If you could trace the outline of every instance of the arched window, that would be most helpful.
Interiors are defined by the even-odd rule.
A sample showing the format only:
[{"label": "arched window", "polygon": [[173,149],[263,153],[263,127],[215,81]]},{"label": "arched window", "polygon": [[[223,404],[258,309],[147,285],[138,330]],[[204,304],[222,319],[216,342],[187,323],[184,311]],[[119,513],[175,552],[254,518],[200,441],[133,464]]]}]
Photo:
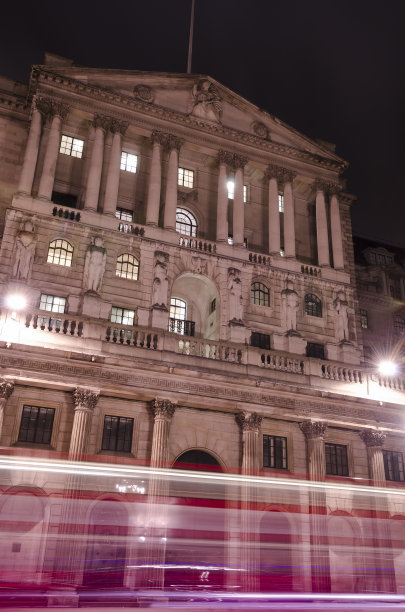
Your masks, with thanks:
[{"label": "arched window", "polygon": [[305,295],[305,313],[311,316],[322,317],[322,301],[314,294],[310,293]]},{"label": "arched window", "polygon": [[404,333],[405,331],[405,321],[404,317],[400,316],[401,315],[396,315],[394,318],[394,330],[399,333]]},{"label": "arched window", "polygon": [[187,305],[185,300],[176,297],[172,297],[170,303],[170,317],[179,320],[185,320],[186,318]]},{"label": "arched window", "polygon": [[178,207],[176,210],[176,231],[182,234],[182,235],[196,237],[197,233],[197,220],[191,212],[186,209]]},{"label": "arched window", "polygon": [[194,336],[195,332],[195,322],[186,320],[187,312],[187,305],[185,300],[176,297],[172,297],[170,302],[169,325],[169,331],[179,334],[190,336]]},{"label": "arched window", "polygon": [[125,253],[117,258],[116,272],[116,276],[127,279],[134,280],[138,280],[139,266],[139,262],[137,258],[131,254]]},{"label": "arched window", "polygon": [[258,282],[254,282],[251,286],[251,303],[262,306],[270,306],[270,292],[268,288],[262,283]]},{"label": "arched window", "polygon": [[48,250],[47,262],[63,266],[70,267],[72,264],[73,251],[73,247],[70,243],[62,239],[58,239],[50,242]]}]

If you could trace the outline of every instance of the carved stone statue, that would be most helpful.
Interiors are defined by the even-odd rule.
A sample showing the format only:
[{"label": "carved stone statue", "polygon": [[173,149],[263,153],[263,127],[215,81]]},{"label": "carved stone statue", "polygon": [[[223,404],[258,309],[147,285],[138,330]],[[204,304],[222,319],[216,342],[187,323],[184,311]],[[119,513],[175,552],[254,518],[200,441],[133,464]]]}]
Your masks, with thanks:
[{"label": "carved stone statue", "polygon": [[103,245],[103,241],[101,237],[97,236],[91,239],[93,240],[87,249],[85,259],[85,263],[83,279],[83,286],[86,292],[87,291],[99,293],[102,283],[106,262],[106,250]]},{"label": "carved stone statue", "polygon": [[152,294],[152,306],[155,306],[167,308],[168,283],[167,268],[168,256],[165,252],[156,251],[155,253],[154,276]]},{"label": "carved stone statue", "polygon": [[37,238],[35,234],[35,227],[31,221],[26,221],[17,235],[16,240],[15,258],[12,273],[13,277],[17,279],[26,280],[28,279],[30,275],[35,252]]},{"label": "carved stone statue", "polygon": [[284,329],[288,330],[296,330],[296,318],[297,312],[300,302],[299,297],[297,293],[294,289],[292,281],[288,280],[285,289],[281,291],[282,324]]},{"label": "carved stone statue", "polygon": [[229,314],[229,321],[242,321],[243,314],[242,291],[242,286],[240,276],[240,271],[234,268],[229,268],[228,273],[228,292]]},{"label": "carved stone statue", "polygon": [[344,291],[339,291],[337,296],[333,303],[335,311],[335,321],[336,337],[339,342],[344,340],[349,341],[348,316],[348,303],[345,296]]},{"label": "carved stone statue", "polygon": [[193,86],[192,95],[192,103],[190,113],[191,114],[204,119],[217,122],[221,122],[222,108],[222,100],[215,86],[208,79],[201,79]]}]

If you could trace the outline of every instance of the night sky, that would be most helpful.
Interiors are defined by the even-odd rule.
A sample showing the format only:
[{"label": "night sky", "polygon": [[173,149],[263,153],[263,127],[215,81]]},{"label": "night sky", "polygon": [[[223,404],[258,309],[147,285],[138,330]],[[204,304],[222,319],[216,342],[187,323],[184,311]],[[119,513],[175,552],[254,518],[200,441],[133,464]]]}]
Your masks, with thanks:
[{"label": "night sky", "polygon": [[[358,198],[353,208],[354,233],[405,247],[405,210],[403,192],[405,121],[404,21],[405,1],[399,0],[196,0],[196,7],[192,72],[210,75],[231,89],[311,138],[318,138],[335,143],[337,154],[349,161],[347,190]],[[133,0],[129,2],[93,2],[89,0],[62,2],[39,1],[35,2],[10,3],[3,11],[0,44],[0,74],[27,82],[31,64],[42,63],[45,50],[74,59],[77,64],[90,67],[185,72],[187,64],[188,30],[191,0]]]}]

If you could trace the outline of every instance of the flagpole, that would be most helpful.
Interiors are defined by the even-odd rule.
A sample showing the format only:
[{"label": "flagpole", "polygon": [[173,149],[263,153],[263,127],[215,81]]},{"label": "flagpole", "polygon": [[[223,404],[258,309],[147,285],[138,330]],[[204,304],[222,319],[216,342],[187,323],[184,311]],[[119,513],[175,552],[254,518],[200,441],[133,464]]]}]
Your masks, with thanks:
[{"label": "flagpole", "polygon": [[190,27],[189,40],[188,53],[187,74],[190,74],[191,72],[192,56],[193,40],[194,18],[195,0],[192,0],[191,10]]}]

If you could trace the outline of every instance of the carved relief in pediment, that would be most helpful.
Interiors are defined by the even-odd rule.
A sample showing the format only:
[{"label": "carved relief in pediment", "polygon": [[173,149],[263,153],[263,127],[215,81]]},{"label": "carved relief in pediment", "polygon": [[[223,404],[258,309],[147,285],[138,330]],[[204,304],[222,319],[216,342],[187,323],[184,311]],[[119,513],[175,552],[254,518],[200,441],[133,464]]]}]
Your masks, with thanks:
[{"label": "carved relief in pediment", "polygon": [[139,84],[134,87],[133,91],[134,97],[138,100],[142,102],[151,103],[153,103],[154,99],[154,92],[152,88],[146,85],[142,84]]},{"label": "carved relief in pediment", "polygon": [[222,100],[215,85],[207,79],[201,79],[192,87],[192,98],[189,113],[195,116],[208,121],[221,122],[222,110]]}]

